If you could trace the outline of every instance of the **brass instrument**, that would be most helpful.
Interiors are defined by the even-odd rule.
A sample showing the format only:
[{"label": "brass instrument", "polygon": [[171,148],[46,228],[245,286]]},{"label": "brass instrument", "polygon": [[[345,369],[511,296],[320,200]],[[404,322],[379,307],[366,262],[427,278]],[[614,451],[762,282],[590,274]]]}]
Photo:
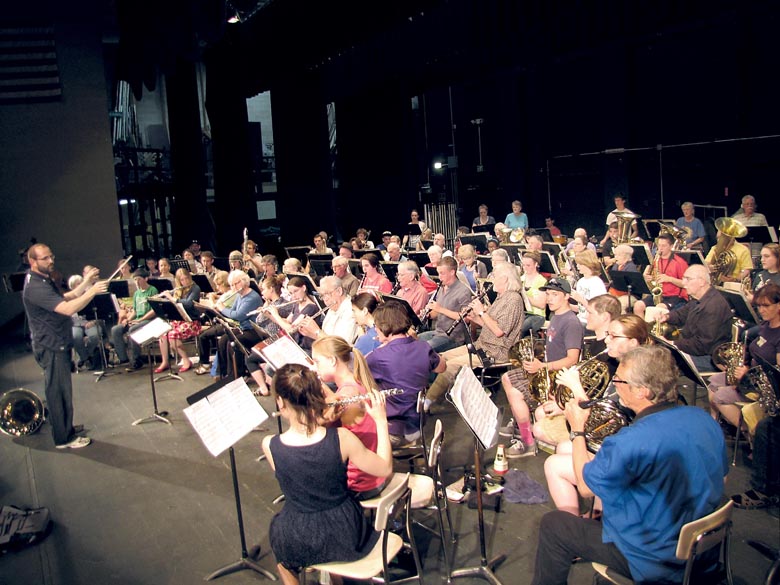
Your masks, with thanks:
[{"label": "brass instrument", "polygon": [[595,453],[599,450],[605,438],[616,433],[624,427],[629,425],[634,418],[632,413],[611,400],[606,399],[598,401],[591,405],[590,413],[584,428],[587,447],[590,452]]},{"label": "brass instrument", "polygon": [[22,388],[17,388],[5,392],[0,397],[0,432],[8,435],[17,437],[32,434],[38,431],[45,419],[45,411],[41,399],[32,391]]},{"label": "brass instrument", "polygon": [[742,342],[740,343],[740,335],[745,326],[745,322],[738,319],[732,323],[732,336],[731,341],[720,344],[713,352],[712,359],[716,366],[726,372],[726,383],[729,385],[737,385],[736,369],[744,365],[747,353],[747,344],[744,336],[742,336]]},{"label": "brass instrument", "polygon": [[499,236],[499,240],[501,244],[505,244],[509,243],[510,239],[510,235],[512,234],[513,230],[505,227],[500,230]]},{"label": "brass instrument", "polygon": [[672,246],[672,250],[677,251],[683,251],[688,249],[687,241],[692,235],[692,230],[688,227],[681,228],[670,222],[659,221],[660,229],[659,234],[670,234],[675,240]]},{"label": "brass instrument", "polygon": [[576,262],[574,260],[575,253],[573,249],[568,251],[563,250],[559,253],[557,262],[559,270],[562,274],[568,269],[571,278],[576,282],[581,276],[576,266]]},{"label": "brass instrument", "polygon": [[642,216],[628,211],[619,212],[612,212],[618,224],[618,235],[615,241],[613,241],[613,246],[631,242],[632,224]]},{"label": "brass instrument", "polygon": [[[600,399],[603,395],[609,385],[610,379],[609,369],[606,363],[597,359],[609,349],[605,349],[594,356],[575,365],[578,371],[580,377],[580,381],[588,397],[591,401]],[[553,389],[552,394],[555,401],[561,409],[565,408],[565,404],[572,398],[573,394],[572,390],[563,384],[557,383]]]},{"label": "brass instrument", "polygon": [[[543,365],[536,373],[530,381],[530,390],[533,397],[541,403],[544,403],[550,400],[557,371],[551,372],[547,366]],[[547,349],[545,343],[544,356],[544,363],[547,364]]]},{"label": "brass instrument", "polygon": [[762,366],[757,366],[748,370],[740,381],[739,388],[740,393],[746,395],[751,392],[758,393],[758,404],[768,416],[773,417],[780,413],[780,403],[777,398],[771,382]]},{"label": "brass instrument", "polygon": [[516,228],[511,230],[509,234],[508,238],[511,243],[520,243],[524,241],[525,237],[525,230],[522,228]]},{"label": "brass instrument", "polygon": [[[654,306],[658,306],[662,303],[663,291],[661,284],[658,280],[659,273],[658,266],[660,258],[660,254],[656,253],[655,258],[654,256],[650,278],[651,295],[653,299]],[[660,337],[663,336],[665,324],[656,319],[653,325],[653,334]]]},{"label": "brass instrument", "polygon": [[[325,403],[329,406],[343,406],[351,404],[358,403],[370,398],[370,395],[366,394],[361,394]],[[399,395],[404,393],[404,389],[398,388],[391,388],[389,389],[377,390],[378,393],[382,395],[389,396]]]},{"label": "brass instrument", "polygon": [[536,357],[535,353],[533,333],[530,336],[522,338],[518,341],[516,345],[509,349],[509,362],[514,366],[521,369],[529,383],[530,391],[534,399],[541,403],[547,402],[549,398],[551,385],[554,380],[555,372],[550,372],[545,366],[535,374],[531,375],[523,368],[523,361],[533,361]]},{"label": "brass instrument", "polygon": [[740,222],[732,218],[726,217],[720,217],[715,222],[715,226],[719,233],[713,254],[713,259],[710,265],[713,284],[718,285],[722,284],[723,280],[733,272],[737,262],[736,254],[731,249],[736,238],[744,237],[747,233],[747,228]]}]

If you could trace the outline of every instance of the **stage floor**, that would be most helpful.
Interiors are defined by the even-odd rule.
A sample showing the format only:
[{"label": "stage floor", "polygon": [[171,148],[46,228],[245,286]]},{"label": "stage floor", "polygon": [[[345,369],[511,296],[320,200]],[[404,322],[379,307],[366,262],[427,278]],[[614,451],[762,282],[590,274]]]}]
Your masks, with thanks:
[{"label": "stage floor", "polygon": [[[132,427],[132,422],[153,412],[148,368],[131,374],[122,371],[97,383],[89,371],[74,376],[75,423],[83,423],[94,443],[81,450],[55,450],[47,424],[36,434],[19,438],[0,436],[0,503],[28,507],[48,506],[56,526],[51,535],[39,545],[0,557],[0,585],[195,584],[218,568],[239,559],[241,553],[228,454],[211,457],[183,414],[186,397],[209,384],[212,379],[186,372],[183,381],[168,380],[157,383],[159,408],[170,412],[171,426],[157,421]],[[257,462],[262,436],[277,429],[271,420],[236,444],[236,457],[247,543],[262,545],[261,566],[275,573],[275,562],[268,544],[267,530],[270,520],[282,505],[271,502],[281,493],[266,461]],[[544,513],[554,508],[551,503],[532,505],[503,503],[501,512],[485,511],[486,542],[489,558],[502,552],[508,556],[495,572],[505,585],[524,585],[531,581],[539,522]],[[780,544],[780,522],[777,510],[735,511],[731,555],[736,584],[761,584],[770,562],[744,543],[748,539],[759,539],[777,548]],[[5,334],[0,349],[0,391],[24,387],[43,397],[43,375],[22,340],[20,327]],[[450,404],[435,405],[427,429],[439,418],[445,426],[443,464],[449,481],[454,481],[473,460],[471,434]],[[455,568],[478,566],[477,512],[463,504],[450,507],[459,540],[452,553]],[[430,583],[440,582],[443,573],[439,542],[423,537],[425,580]],[[525,471],[546,488],[543,470],[546,453],[510,462],[510,466]],[[727,495],[746,490],[750,463],[741,458],[728,479]],[[261,582],[264,578],[245,570],[217,580],[225,585]],[[576,564],[571,573],[570,584],[591,584],[590,564]],[[274,409],[271,398],[258,398],[267,411]],[[484,454],[485,463],[492,463],[493,451]],[[496,399],[505,407],[502,394]]]}]

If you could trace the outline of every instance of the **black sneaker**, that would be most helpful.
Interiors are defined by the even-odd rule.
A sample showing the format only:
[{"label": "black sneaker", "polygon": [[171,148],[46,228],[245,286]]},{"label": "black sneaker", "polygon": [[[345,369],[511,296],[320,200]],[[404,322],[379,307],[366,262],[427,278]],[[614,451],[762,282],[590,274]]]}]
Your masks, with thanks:
[{"label": "black sneaker", "polygon": [[143,364],[141,361],[137,360],[133,362],[126,368],[127,373],[128,372],[133,372],[139,370],[143,368]]}]

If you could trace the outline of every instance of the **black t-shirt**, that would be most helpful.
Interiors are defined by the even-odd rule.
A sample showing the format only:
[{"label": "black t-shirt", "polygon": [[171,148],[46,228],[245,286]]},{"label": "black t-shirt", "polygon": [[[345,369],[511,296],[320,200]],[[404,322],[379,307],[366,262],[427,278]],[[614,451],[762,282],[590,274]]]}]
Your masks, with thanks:
[{"label": "black t-shirt", "polygon": [[30,328],[33,345],[52,350],[67,350],[73,346],[72,325],[72,317],[55,313],[55,307],[65,300],[51,279],[30,270],[26,276],[23,294],[23,301]]}]

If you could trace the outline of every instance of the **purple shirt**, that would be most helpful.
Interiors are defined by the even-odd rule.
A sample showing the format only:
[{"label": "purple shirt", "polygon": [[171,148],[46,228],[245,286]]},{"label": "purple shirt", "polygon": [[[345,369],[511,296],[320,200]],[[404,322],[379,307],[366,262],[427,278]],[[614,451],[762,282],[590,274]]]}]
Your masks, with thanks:
[{"label": "purple shirt", "polygon": [[419,415],[416,411],[417,393],[428,385],[430,374],[439,365],[441,358],[427,343],[410,337],[406,337],[393,340],[370,353],[366,358],[371,373],[381,389],[400,388],[404,390],[403,394],[387,397],[386,407],[390,433],[396,435],[413,432],[419,427]]}]

